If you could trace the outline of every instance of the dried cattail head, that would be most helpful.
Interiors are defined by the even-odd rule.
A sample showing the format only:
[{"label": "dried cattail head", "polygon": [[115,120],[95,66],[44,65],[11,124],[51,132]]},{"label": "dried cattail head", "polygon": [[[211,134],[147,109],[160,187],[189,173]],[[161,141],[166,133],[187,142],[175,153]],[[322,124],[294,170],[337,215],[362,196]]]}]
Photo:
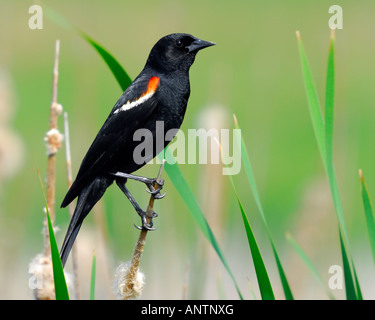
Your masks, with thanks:
[{"label": "dried cattail head", "polygon": [[130,261],[126,262],[120,264],[117,268],[115,274],[114,289],[116,296],[120,299],[124,300],[135,299],[140,297],[145,283],[145,275],[138,270],[134,270]]},{"label": "dried cattail head", "polygon": [[29,279],[29,288],[33,290],[35,299],[40,300],[55,300],[55,293],[53,275],[51,257],[42,254],[38,254],[29,264],[29,274],[31,275]]},{"label": "dried cattail head", "polygon": [[63,139],[63,135],[57,130],[59,129],[52,129],[47,132],[45,137],[44,140],[46,141],[47,147],[47,153],[49,156],[52,155],[56,154],[57,152],[61,147],[61,146]]},{"label": "dried cattail head", "polygon": [[[29,265],[28,273],[30,274],[29,283],[29,288],[33,291],[35,299],[40,300],[55,300],[55,291],[53,273],[51,256],[49,255],[39,254],[33,258]],[[65,274],[66,282],[69,289],[70,288],[71,280],[70,274]]]}]

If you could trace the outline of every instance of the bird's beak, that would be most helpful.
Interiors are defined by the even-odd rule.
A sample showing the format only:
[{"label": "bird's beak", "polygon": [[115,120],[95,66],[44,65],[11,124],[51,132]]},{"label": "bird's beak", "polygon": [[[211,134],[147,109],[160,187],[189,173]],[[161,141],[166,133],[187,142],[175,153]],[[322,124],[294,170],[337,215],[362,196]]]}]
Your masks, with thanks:
[{"label": "bird's beak", "polygon": [[211,42],[205,41],[197,38],[188,46],[187,47],[189,53],[193,53],[197,52],[202,49],[215,45],[216,44]]}]

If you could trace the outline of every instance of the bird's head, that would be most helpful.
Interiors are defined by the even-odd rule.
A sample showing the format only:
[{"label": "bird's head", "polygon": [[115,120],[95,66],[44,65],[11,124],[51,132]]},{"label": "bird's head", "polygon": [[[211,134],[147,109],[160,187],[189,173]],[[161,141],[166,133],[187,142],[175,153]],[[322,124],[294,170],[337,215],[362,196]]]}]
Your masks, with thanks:
[{"label": "bird's head", "polygon": [[189,34],[181,33],[173,33],[162,38],[153,46],[146,64],[158,70],[163,70],[168,72],[172,72],[176,70],[181,70],[188,71],[194,61],[196,55],[199,50],[215,45],[215,43],[210,42],[199,39]]}]

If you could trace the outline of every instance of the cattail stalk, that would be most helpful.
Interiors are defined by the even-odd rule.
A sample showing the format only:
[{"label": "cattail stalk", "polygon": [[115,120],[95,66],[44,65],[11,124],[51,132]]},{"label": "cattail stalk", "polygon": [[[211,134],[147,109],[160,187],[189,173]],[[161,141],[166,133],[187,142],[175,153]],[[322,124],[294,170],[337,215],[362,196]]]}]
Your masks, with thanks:
[{"label": "cattail stalk", "polygon": [[[122,300],[129,300],[135,296],[134,291],[134,286],[137,281],[138,277],[138,272],[140,264],[141,258],[144,248],[148,231],[147,229],[142,229],[139,236],[136,246],[134,250],[133,255],[128,272],[125,279],[125,285],[123,289],[122,296]],[[146,212],[147,224],[151,221],[153,214],[154,197],[151,195],[149,202]],[[165,158],[160,167],[158,175],[156,181],[159,182],[161,181],[161,176],[165,162]],[[154,189],[158,188],[158,184],[155,182]]]},{"label": "cattail stalk", "polygon": [[[55,189],[55,155],[60,148],[63,137],[58,130],[57,126],[58,122],[58,117],[62,111],[62,106],[57,103],[58,75],[59,53],[60,45],[59,40],[56,40],[55,47],[55,52],[53,73],[52,98],[50,109],[49,128],[44,139],[46,141],[48,160],[47,175],[46,200],[49,213],[52,221],[54,221]],[[51,300],[55,299],[55,293],[52,266],[51,252],[49,235],[47,218],[47,214],[43,224],[44,246],[44,252],[33,258],[29,265],[29,273],[31,274],[29,284],[30,289],[33,289],[35,298],[38,300]]]},{"label": "cattail stalk", "polygon": [[[67,176],[68,188],[70,188],[73,182],[71,154],[70,141],[69,127],[68,116],[67,112],[64,112],[64,131],[65,143]],[[80,285],[78,273],[77,247],[75,243],[72,248],[72,257],[73,269],[75,298],[80,301]],[[74,202],[71,202],[68,207],[70,218],[72,218],[74,211]]]},{"label": "cattail stalk", "polygon": [[[55,173],[56,153],[61,147],[62,136],[58,130],[57,126],[58,122],[58,117],[61,113],[62,109],[61,105],[57,103],[58,81],[58,76],[59,56],[60,44],[59,40],[56,40],[55,47],[55,51],[53,75],[52,98],[50,109],[49,130],[46,135],[45,140],[47,143],[48,165],[47,172],[47,183],[46,192],[47,204],[52,223],[54,221],[55,213],[54,207],[55,203]],[[44,246],[46,255],[50,254],[50,249],[48,233],[46,230],[45,235],[45,241]],[[47,229],[47,222],[45,219],[44,228]]]}]

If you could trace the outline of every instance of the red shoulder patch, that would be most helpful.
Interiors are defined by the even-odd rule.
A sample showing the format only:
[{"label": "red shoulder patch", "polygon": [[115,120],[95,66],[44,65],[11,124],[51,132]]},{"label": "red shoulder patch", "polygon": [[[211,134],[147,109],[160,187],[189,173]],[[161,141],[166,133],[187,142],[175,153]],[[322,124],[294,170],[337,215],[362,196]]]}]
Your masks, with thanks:
[{"label": "red shoulder patch", "polygon": [[160,79],[158,78],[160,77],[153,76],[155,77],[151,77],[148,83],[148,85],[147,89],[144,93],[144,95],[151,94],[155,92],[158,87]]},{"label": "red shoulder patch", "polygon": [[140,105],[149,99],[157,89],[159,85],[160,78],[156,77],[151,77],[148,83],[147,89],[144,91],[140,97],[131,102],[129,100],[114,112],[114,114],[117,114],[118,112],[125,111],[129,110],[139,105]]}]

